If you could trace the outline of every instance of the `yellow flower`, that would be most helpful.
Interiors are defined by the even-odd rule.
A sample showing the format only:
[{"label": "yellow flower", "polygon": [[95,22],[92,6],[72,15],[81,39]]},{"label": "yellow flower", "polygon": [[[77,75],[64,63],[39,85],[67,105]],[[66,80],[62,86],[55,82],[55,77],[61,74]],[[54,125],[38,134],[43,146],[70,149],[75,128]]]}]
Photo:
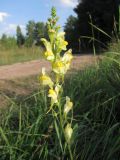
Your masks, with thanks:
[{"label": "yellow flower", "polygon": [[70,48],[64,55],[62,58],[63,61],[66,62],[71,62],[71,61],[73,58],[72,54],[72,50]]},{"label": "yellow flower", "polygon": [[68,42],[63,39],[60,39],[59,42],[59,48],[62,50],[66,50],[66,46],[68,45]]},{"label": "yellow flower", "polygon": [[72,58],[73,60],[72,51],[71,49],[67,51],[62,58],[62,60],[65,64],[66,68],[67,71],[70,67],[70,65]]},{"label": "yellow flower", "polygon": [[49,88],[48,97],[50,97],[53,104],[58,102],[57,95],[55,91],[56,90],[50,89]]},{"label": "yellow flower", "polygon": [[72,132],[73,134],[73,129],[71,128],[71,124],[68,123],[66,127],[65,128],[65,136],[67,143],[70,143],[71,142]]},{"label": "yellow flower", "polygon": [[53,83],[50,77],[45,74],[45,68],[42,68],[42,76],[40,76],[40,82],[43,83],[41,84],[45,86],[48,85],[50,87],[54,86],[53,85]]},{"label": "yellow flower", "polygon": [[67,41],[63,41],[63,45],[66,46],[68,45],[68,42]]},{"label": "yellow flower", "polygon": [[56,89],[49,89],[48,93],[48,97],[52,98],[51,99],[52,104],[59,102],[58,101],[58,97],[61,86],[59,85],[58,85],[54,88]]},{"label": "yellow flower", "polygon": [[41,38],[41,40],[43,43],[47,51],[51,51],[52,49],[51,43],[44,38]]},{"label": "yellow flower", "polygon": [[45,54],[46,59],[50,61],[53,61],[55,57],[52,51],[46,51]]},{"label": "yellow flower", "polygon": [[61,39],[59,38],[64,39],[65,35],[65,32],[59,32],[57,35],[57,39]]},{"label": "yellow flower", "polygon": [[68,42],[64,40],[65,38],[64,39],[65,32],[59,32],[56,37],[56,42],[55,42],[57,47],[57,51],[60,52],[62,51],[60,50],[66,50],[66,46],[68,45]]},{"label": "yellow flower", "polygon": [[49,28],[48,33],[51,43],[53,43],[55,36],[55,30],[54,29],[50,29]]},{"label": "yellow flower", "polygon": [[66,104],[64,106],[64,112],[66,116],[67,114],[70,110],[71,110],[73,106],[73,102],[71,102],[69,97],[66,96]]},{"label": "yellow flower", "polygon": [[66,73],[65,64],[61,61],[55,61],[57,62],[53,63],[52,68],[55,73],[60,74],[65,74]]}]

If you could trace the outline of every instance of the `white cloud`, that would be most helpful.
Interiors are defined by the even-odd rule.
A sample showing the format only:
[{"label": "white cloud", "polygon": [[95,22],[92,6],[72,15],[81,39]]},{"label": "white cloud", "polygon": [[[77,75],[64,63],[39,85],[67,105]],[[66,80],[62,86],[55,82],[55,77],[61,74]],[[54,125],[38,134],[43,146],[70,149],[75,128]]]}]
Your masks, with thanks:
[{"label": "white cloud", "polygon": [[5,12],[0,12],[0,22],[3,22],[5,18],[9,16],[9,14]]},{"label": "white cloud", "polygon": [[78,1],[79,0],[60,0],[63,5],[67,7],[72,7],[73,8],[77,5]]},{"label": "white cloud", "polygon": [[[10,35],[15,35],[16,33],[16,29],[18,25],[19,24],[8,24],[5,29],[4,32],[5,34]],[[25,33],[25,25],[19,25],[21,29],[21,30],[23,33],[24,35]]]}]

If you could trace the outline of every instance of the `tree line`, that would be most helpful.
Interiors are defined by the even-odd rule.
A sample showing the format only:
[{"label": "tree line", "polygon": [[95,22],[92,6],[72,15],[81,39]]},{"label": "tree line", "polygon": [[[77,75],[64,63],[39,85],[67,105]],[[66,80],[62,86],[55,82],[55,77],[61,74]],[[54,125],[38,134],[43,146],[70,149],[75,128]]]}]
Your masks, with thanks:
[{"label": "tree line", "polygon": [[43,22],[36,22],[31,20],[31,21],[28,22],[26,26],[26,35],[23,34],[20,26],[18,25],[16,29],[16,37],[14,36],[12,37],[8,36],[5,34],[2,35],[0,41],[0,46],[6,48],[12,48],[17,46],[20,47],[24,46],[27,47],[31,47],[35,45],[38,46],[41,44],[40,39],[44,37],[46,38],[48,37],[47,32],[46,24]]},{"label": "tree line", "polygon": [[[77,16],[74,16],[70,15],[67,20],[64,27],[64,31],[66,32],[65,38],[69,43],[68,48],[72,48],[75,52],[78,51],[82,51],[91,50],[94,48],[96,49],[107,48],[108,41],[109,43],[113,37],[117,39],[119,36],[119,8],[120,0],[78,0],[78,5],[74,8],[74,12],[75,12]],[[26,28],[26,35],[23,34],[21,30],[20,26],[17,26],[16,33],[16,38],[14,37],[7,37],[4,33],[2,36],[0,40],[0,45],[3,44],[9,48],[9,47],[17,45],[19,47],[25,46],[27,47],[31,47],[35,45],[41,45],[40,39],[43,37],[48,38],[46,24],[42,22],[35,22],[31,20],[27,23]]]},{"label": "tree line", "polygon": [[75,12],[77,16],[76,17],[72,16],[71,16],[68,18],[66,23],[64,29],[66,33],[66,39],[69,43],[69,47],[71,47],[75,50],[86,50],[93,49],[94,46],[98,50],[102,48],[107,48],[108,41],[109,43],[113,37],[117,39],[119,35],[119,8],[120,0],[78,0],[78,5],[74,8],[74,12]]}]

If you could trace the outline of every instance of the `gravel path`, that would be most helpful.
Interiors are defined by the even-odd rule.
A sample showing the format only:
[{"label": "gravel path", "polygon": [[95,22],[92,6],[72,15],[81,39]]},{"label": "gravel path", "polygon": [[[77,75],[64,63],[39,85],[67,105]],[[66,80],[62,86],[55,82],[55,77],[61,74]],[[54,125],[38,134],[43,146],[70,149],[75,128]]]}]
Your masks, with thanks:
[{"label": "gravel path", "polygon": [[[17,63],[12,65],[0,66],[0,79],[5,80],[9,80],[18,78],[25,77],[33,75],[36,75],[41,73],[41,68],[44,67],[45,67],[47,71],[50,71],[51,70],[49,62],[48,62],[44,60],[35,60],[33,61],[21,63]],[[86,65],[90,65],[95,62],[95,57],[92,55],[82,55],[78,56],[74,56],[74,58],[72,62],[71,69],[80,69],[86,66]],[[99,58],[98,56],[97,59]]]}]

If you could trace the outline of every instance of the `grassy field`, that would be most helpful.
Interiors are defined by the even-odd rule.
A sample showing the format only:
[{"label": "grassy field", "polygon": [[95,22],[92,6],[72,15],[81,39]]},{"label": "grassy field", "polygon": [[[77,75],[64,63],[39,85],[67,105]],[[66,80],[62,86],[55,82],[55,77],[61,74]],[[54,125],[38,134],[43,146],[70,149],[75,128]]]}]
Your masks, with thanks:
[{"label": "grassy field", "polygon": [[[119,116],[120,108],[120,55],[118,51],[116,55],[116,53],[107,54],[103,61],[96,65],[97,66],[90,67],[82,71],[77,72],[66,77],[66,80],[64,86],[64,91],[63,95],[67,95],[71,97],[74,104],[74,118],[73,123],[77,125],[74,129],[75,133],[75,140],[72,147],[73,156],[74,160],[119,160],[120,154],[120,120]],[[49,103],[46,93],[43,89],[38,87],[37,91],[35,91],[28,97],[19,101],[11,98],[8,100],[10,101],[8,109],[7,108],[5,113],[1,111],[0,122],[0,160],[65,160],[69,160],[70,158],[68,153],[66,152],[63,154],[59,145],[58,144],[58,138],[54,129],[52,125],[52,117],[50,113],[46,114],[48,109]],[[29,83],[30,85],[30,78]]]},{"label": "grassy field", "polygon": [[27,47],[19,48],[15,47],[17,48],[0,50],[0,65],[4,65],[11,64],[19,62],[23,62],[27,61],[34,60],[42,58],[43,54],[43,49],[39,47],[25,48]]}]

